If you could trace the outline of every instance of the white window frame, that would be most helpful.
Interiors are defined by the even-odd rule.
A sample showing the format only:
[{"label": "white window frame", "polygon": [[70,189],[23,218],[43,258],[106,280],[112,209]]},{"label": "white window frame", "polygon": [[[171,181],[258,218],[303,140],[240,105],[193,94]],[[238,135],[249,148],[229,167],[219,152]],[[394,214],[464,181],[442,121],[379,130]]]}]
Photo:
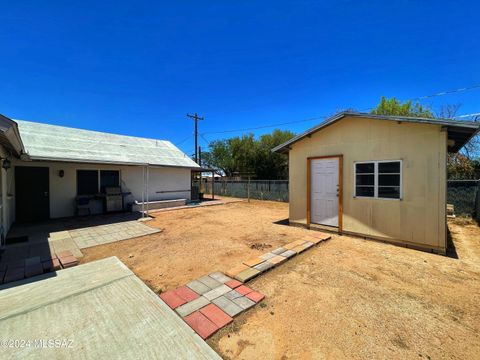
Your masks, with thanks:
[{"label": "white window frame", "polygon": [[[378,160],[362,161],[358,161],[354,162],[353,167],[353,190],[354,198],[367,199],[374,199],[389,200],[398,201],[403,199],[403,161],[400,159],[392,159],[390,160]],[[390,162],[400,162],[400,173],[399,171],[400,179],[399,185],[400,191],[400,198],[393,198],[379,197],[378,195],[379,179],[378,164],[383,163],[387,163]],[[374,196],[371,197],[367,196],[360,196],[356,194],[356,187],[357,189],[356,180],[356,164],[367,164],[372,162],[374,165]],[[381,175],[388,175],[388,173],[385,173]],[[398,173],[390,173],[395,175]],[[396,187],[395,185],[390,187]],[[381,186],[384,187],[389,187],[387,186]]]}]

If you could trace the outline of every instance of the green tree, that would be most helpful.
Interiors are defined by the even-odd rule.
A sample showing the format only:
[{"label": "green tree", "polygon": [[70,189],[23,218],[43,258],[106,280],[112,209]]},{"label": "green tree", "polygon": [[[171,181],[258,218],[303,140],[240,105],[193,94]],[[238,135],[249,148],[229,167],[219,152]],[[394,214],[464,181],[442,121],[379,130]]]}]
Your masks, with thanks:
[{"label": "green tree", "polygon": [[417,117],[434,118],[433,113],[427,108],[423,106],[418,102],[414,103],[411,101],[402,102],[393,97],[389,99],[382,97],[379,103],[375,109],[371,111],[372,114],[381,115],[387,115],[408,116]]},{"label": "green tree", "polygon": [[275,130],[270,134],[261,135],[257,140],[252,133],[241,137],[234,137],[229,139],[212,141],[209,145],[209,151],[203,154],[204,164],[208,166],[222,170],[226,176],[232,176],[250,173],[258,179],[288,179],[288,160],[287,156],[282,154],[272,153],[271,149],[279,145],[292,138],[295,134],[289,131]]},{"label": "green tree", "polygon": [[[454,119],[461,105],[460,104],[446,105],[441,106],[435,115],[427,108],[418,103],[413,104],[410,100],[403,103],[394,98],[388,99],[382,97],[380,102],[372,112],[373,114],[386,115],[412,116],[430,118],[435,118]],[[478,155],[479,141],[478,136],[474,136],[463,148],[461,153],[449,153],[447,157],[447,167],[448,179],[471,179],[475,178],[477,170],[480,165],[480,161],[474,159]]]}]

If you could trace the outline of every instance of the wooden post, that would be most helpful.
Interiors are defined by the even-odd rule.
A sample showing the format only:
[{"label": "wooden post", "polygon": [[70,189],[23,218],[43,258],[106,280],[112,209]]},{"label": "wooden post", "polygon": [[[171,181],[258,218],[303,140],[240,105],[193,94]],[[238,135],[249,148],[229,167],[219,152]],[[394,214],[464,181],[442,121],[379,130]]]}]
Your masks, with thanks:
[{"label": "wooden post", "polygon": [[215,192],[214,188],[215,182],[215,173],[216,172],[212,171],[212,200],[216,199],[215,198]]}]

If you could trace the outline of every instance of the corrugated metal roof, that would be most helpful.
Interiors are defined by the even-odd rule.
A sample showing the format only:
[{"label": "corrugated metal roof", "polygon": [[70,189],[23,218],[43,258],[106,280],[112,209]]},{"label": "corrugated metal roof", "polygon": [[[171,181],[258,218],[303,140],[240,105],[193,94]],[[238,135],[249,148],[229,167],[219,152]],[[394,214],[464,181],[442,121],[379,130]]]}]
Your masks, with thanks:
[{"label": "corrugated metal roof", "polygon": [[79,129],[20,120],[15,120],[18,124],[20,135],[27,153],[32,160],[44,160],[93,163],[108,163],[134,165],[151,165],[196,168],[200,168],[197,164],[169,141],[135,137]]},{"label": "corrugated metal roof", "polygon": [[304,132],[294,137],[288,141],[272,149],[271,152],[288,152],[290,145],[318,131],[340,120],[345,117],[355,117],[379,120],[403,122],[419,123],[444,126],[448,132],[448,138],[455,141],[454,145],[448,148],[450,152],[458,152],[479,130],[480,124],[472,121],[461,121],[449,119],[429,118],[414,117],[396,116],[378,115],[367,113],[351,112],[347,111],[338,113],[327,119],[323,122]]}]

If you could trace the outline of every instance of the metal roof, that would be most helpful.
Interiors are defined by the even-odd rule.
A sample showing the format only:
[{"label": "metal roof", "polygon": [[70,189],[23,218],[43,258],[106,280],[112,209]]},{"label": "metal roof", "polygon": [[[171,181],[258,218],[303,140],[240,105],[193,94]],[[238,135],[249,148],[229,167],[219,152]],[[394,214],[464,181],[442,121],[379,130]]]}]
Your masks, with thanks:
[{"label": "metal roof", "polygon": [[18,124],[18,128],[28,157],[32,160],[43,160],[73,162],[120,164],[128,165],[150,165],[176,167],[199,168],[197,164],[169,141],[135,137],[79,129],[20,120],[15,120]]},{"label": "metal roof", "polygon": [[0,146],[3,146],[9,152],[19,156],[24,152],[24,147],[21,139],[19,134],[17,124],[12,120],[0,114]]},{"label": "metal roof", "polygon": [[416,123],[420,123],[432,125],[439,125],[445,128],[448,133],[448,139],[454,141],[453,145],[448,147],[450,152],[458,152],[479,130],[480,124],[472,121],[462,121],[449,119],[429,118],[414,117],[396,116],[378,115],[368,113],[350,112],[339,112],[318,125],[294,137],[288,141],[272,149],[271,151],[283,153],[289,151],[291,145],[316,132],[340,120],[345,117],[355,117],[379,120]]}]

